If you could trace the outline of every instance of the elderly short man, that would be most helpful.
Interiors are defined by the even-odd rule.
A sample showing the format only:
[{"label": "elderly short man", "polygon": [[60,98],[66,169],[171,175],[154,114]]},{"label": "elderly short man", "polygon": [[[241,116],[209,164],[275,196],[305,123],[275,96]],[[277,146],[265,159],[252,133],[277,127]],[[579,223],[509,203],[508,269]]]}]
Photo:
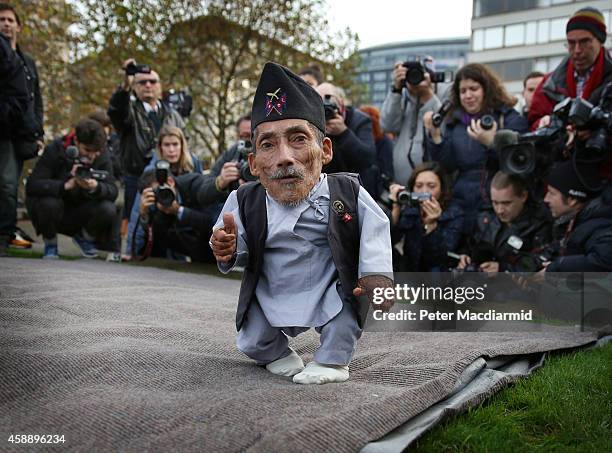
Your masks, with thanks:
[{"label": "elderly short man", "polygon": [[[347,381],[349,375],[348,365],[351,360],[368,312],[369,304],[362,296],[371,296],[375,287],[388,287],[392,281],[389,277],[392,271],[389,223],[385,215],[364,189],[359,186],[356,175],[321,173],[322,167],[333,159],[332,141],[324,136],[325,124],[323,102],[316,92],[300,78],[285,68],[273,63],[267,63],[262,73],[252,106],[252,123],[255,152],[249,156],[250,170],[260,181],[242,185],[238,190],[231,193],[216,224],[210,242],[221,272],[227,272],[235,265],[246,266],[237,309],[238,348],[273,374],[293,377],[294,383],[319,384]],[[305,367],[301,358],[288,345],[288,336],[295,336],[314,327],[321,335],[321,344],[314,355],[314,360]],[[391,301],[385,301],[382,309],[389,309]]]}]

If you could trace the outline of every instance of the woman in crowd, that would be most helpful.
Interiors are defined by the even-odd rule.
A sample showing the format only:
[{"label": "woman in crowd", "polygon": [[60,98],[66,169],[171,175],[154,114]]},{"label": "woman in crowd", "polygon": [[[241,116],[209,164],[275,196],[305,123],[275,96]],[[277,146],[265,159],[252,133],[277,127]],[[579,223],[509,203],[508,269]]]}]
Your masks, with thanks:
[{"label": "woman in crowd", "polygon": [[[164,126],[160,131],[156,148],[156,152],[148,165],[144,171],[155,167],[155,163],[159,160],[165,160],[169,162],[171,171],[174,176],[179,176],[183,174],[195,172],[202,173],[202,167],[200,162],[194,154],[189,152],[186,139],[181,129],[173,126]],[[126,253],[123,257],[123,260],[131,260],[132,237],[134,230],[138,221],[140,202],[140,194],[137,193],[132,209],[129,220]]]},{"label": "woman in crowd", "polygon": [[[424,115],[424,125],[427,131],[426,147],[430,159],[442,163],[445,169],[457,175],[452,189],[453,199],[463,208],[465,215],[463,233],[471,234],[475,223],[476,215],[483,203],[488,201],[488,184],[490,177],[497,171],[498,157],[491,147],[497,130],[508,129],[524,133],[528,128],[527,122],[513,107],[517,100],[508,94],[497,75],[485,65],[474,63],[462,67],[457,73],[449,96],[453,106],[441,127],[434,126],[432,119],[433,113],[429,112]],[[487,161],[491,168],[487,171]]]},{"label": "woman in crowd", "polygon": [[361,173],[362,181],[363,185],[374,198],[378,198],[383,189],[380,176],[384,174],[388,179],[393,180],[393,143],[389,137],[385,135],[380,123],[380,112],[378,108],[370,105],[360,106],[360,110],[369,116],[372,120],[373,132],[376,148],[376,163]]},{"label": "woman in crowd", "polygon": [[398,243],[403,240],[403,255],[394,257],[394,267],[396,271],[417,272],[448,271],[448,261],[447,252],[456,250],[460,239],[464,218],[462,209],[455,203],[450,203],[450,190],[447,177],[439,163],[433,162],[427,162],[415,167],[408,181],[407,187],[410,192],[422,194],[427,192],[432,198],[409,204],[399,204],[398,199],[398,194],[407,188],[397,184],[390,185],[390,198],[393,202],[392,210],[391,229],[392,240],[394,244]]}]

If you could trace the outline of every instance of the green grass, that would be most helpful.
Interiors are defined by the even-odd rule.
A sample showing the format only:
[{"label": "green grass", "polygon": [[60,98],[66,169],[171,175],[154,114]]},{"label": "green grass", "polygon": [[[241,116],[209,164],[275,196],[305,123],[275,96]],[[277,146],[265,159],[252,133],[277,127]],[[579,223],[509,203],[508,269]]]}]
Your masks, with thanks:
[{"label": "green grass", "polygon": [[612,342],[605,346],[586,351],[552,355],[547,359],[544,367],[493,396],[479,406],[472,408],[465,413],[440,425],[424,436],[410,451],[425,452],[509,452],[541,451],[552,452],[612,452]]}]

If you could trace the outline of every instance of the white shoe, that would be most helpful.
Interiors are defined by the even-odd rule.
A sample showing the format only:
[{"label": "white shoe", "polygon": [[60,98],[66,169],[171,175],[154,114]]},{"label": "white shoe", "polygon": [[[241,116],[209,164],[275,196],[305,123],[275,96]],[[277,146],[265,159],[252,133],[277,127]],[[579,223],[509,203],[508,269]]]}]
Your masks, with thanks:
[{"label": "white shoe", "polygon": [[291,353],[287,356],[276,360],[266,365],[266,369],[272,373],[277,375],[290,377],[296,375],[304,370],[304,364],[302,360],[299,356],[295,351],[291,349]]},{"label": "white shoe", "polygon": [[337,382],[346,382],[349,378],[349,368],[345,365],[330,365],[320,364],[313,361],[306,366],[303,371],[293,377],[293,382],[300,384],[323,384]]}]

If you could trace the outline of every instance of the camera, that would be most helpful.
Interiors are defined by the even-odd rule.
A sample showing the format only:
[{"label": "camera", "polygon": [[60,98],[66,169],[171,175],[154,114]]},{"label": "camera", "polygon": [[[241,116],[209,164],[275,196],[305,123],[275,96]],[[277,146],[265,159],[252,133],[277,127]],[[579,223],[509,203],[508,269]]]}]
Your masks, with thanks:
[{"label": "camera", "polygon": [[80,156],[78,148],[75,145],[71,145],[66,148],[65,153],[68,159],[78,166],[75,172],[75,177],[82,179],[94,179],[98,181],[104,181],[109,177],[109,173],[107,171],[94,169],[91,167],[91,163]]},{"label": "camera", "polygon": [[400,205],[408,205],[412,207],[418,207],[421,202],[432,199],[432,194],[428,192],[411,192],[406,190],[398,191],[397,200]]},{"label": "camera", "polygon": [[135,75],[139,73],[151,73],[151,69],[149,65],[142,64],[138,64],[135,62],[131,62],[124,68],[126,75],[131,76]]},{"label": "camera", "polygon": [[171,89],[163,93],[162,101],[170,106],[180,114],[182,118],[188,118],[192,112],[193,106],[193,97],[183,90],[178,91]]},{"label": "camera", "polygon": [[432,118],[433,126],[437,128],[440,127],[445,117],[451,109],[452,105],[451,101],[447,100],[445,100],[438,111],[432,116]]},{"label": "camera", "polygon": [[234,160],[237,164],[241,179],[248,182],[251,181],[256,181],[258,178],[252,175],[250,169],[248,162],[248,155],[253,152],[252,142],[248,140],[239,140],[237,143],[237,148],[238,158]]},{"label": "camera", "polygon": [[325,115],[325,120],[326,122],[336,117],[336,115],[340,110],[339,106],[332,100],[331,95],[324,95],[323,103]]},{"label": "camera", "polygon": [[171,187],[167,184],[168,178],[171,172],[170,169],[170,163],[165,160],[158,160],[155,165],[155,173],[156,179],[159,185],[154,189],[155,199],[157,203],[166,208],[170,208],[175,200],[175,194]]},{"label": "camera", "polygon": [[404,84],[417,85],[421,83],[425,78],[425,74],[426,72],[430,74],[431,83],[441,83],[446,81],[446,74],[443,72],[437,72],[430,69],[421,61],[407,61],[402,64],[407,70]]}]

